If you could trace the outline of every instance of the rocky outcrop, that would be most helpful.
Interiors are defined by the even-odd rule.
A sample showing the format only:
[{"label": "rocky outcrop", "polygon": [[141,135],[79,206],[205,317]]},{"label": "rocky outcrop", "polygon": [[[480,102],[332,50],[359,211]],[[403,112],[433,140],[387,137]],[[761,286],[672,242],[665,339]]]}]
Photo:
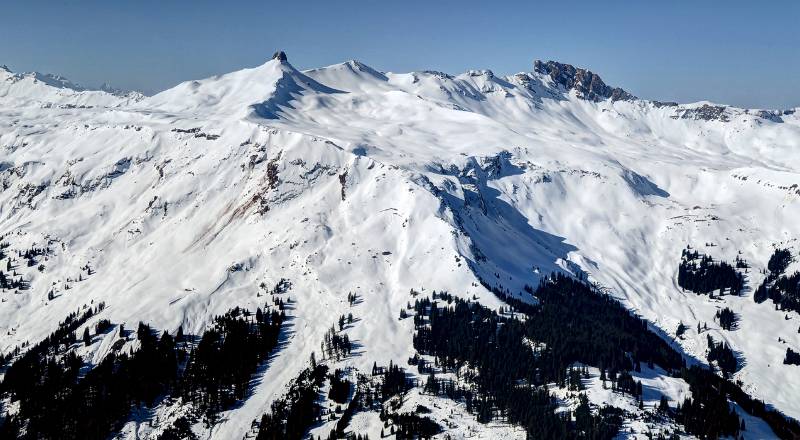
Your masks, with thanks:
[{"label": "rocky outcrop", "polygon": [[783,111],[778,111],[760,110],[756,112],[757,116],[763,119],[771,121],[777,123],[782,123],[784,122],[781,116],[786,113]]},{"label": "rocky outcrop", "polygon": [[665,101],[651,101],[653,105],[657,108],[670,107],[677,107],[679,104],[677,102],[671,101],[663,102]]},{"label": "rocky outcrop", "polygon": [[534,71],[540,74],[549,76],[553,82],[563,87],[567,90],[575,90],[578,97],[582,99],[593,101],[600,101],[606,99],[611,99],[612,101],[637,99],[637,98],[621,88],[611,87],[604,83],[600,76],[588,70],[553,61],[544,62],[536,60],[534,64]]},{"label": "rocky outcrop", "polygon": [[687,108],[676,110],[676,116],[682,119],[728,122],[730,119],[726,111],[726,107],[722,106],[703,104],[702,106],[694,108]]},{"label": "rocky outcrop", "polygon": [[273,54],[272,59],[273,59],[283,62],[287,61],[287,57],[284,51],[280,50],[278,51],[277,51]]}]

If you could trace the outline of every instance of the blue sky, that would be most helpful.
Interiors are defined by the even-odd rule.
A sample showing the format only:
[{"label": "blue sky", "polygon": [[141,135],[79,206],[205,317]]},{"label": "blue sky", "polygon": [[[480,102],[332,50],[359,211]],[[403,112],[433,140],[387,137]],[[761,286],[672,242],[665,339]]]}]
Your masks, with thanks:
[{"label": "blue sky", "polygon": [[429,69],[458,73],[473,68],[488,68],[501,75],[529,70],[534,59],[552,59],[590,68],[610,84],[620,86],[643,98],[686,102],[704,99],[746,107],[786,108],[800,106],[800,2],[792,0],[763,2],[745,1],[548,1],[383,1],[307,1],[105,0],[43,1],[4,1],[0,18],[0,62],[17,71],[35,70],[61,74],[81,84],[95,86],[107,81],[118,87],[155,92],[184,81],[261,64],[279,47],[286,51],[292,64],[304,70],[355,58],[378,69],[396,72]]}]

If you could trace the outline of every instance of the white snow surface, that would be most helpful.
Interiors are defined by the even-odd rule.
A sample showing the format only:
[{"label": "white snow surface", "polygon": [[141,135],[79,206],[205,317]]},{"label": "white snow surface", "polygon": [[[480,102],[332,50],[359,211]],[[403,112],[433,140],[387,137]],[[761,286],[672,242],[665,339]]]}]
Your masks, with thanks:
[{"label": "white snow surface", "polygon": [[[745,365],[736,375],[749,393],[800,419],[800,367],[782,364],[787,346],[800,352],[800,317],[751,300],[774,246],[786,246],[797,255],[800,232],[800,116],[790,110],[770,119],[756,111],[725,107],[726,121],[679,117],[707,103],[663,107],[647,100],[586,102],[534,72],[502,78],[483,70],[452,76],[435,72],[383,73],[355,61],[302,72],[287,63],[272,59],[261,66],[180,85],[149,98],[75,89],[63,81],[0,71],[0,233],[13,251],[49,245],[54,252],[41,262],[45,268],[16,267],[14,273],[31,282],[30,290],[0,292],[0,351],[43,339],[71,311],[102,300],[108,306],[98,317],[132,328],[141,320],[158,329],[200,334],[214,317],[237,305],[254,309],[270,299],[258,285],[273,286],[281,277],[291,280],[292,315],[285,345],[269,362],[249,398],[206,434],[214,438],[241,438],[302,368],[340,315],[352,312],[359,320],[346,331],[359,346],[356,354],[338,364],[368,371],[374,363],[403,362],[413,354],[411,320],[397,320],[413,288],[425,294],[438,289],[497,308],[503,304],[477,282],[478,276],[518,294],[551,271],[584,272],[671,341],[679,321],[690,328],[675,344],[698,362],[705,362],[706,332],[739,351]],[[682,249],[688,245],[728,262],[738,255],[750,262],[745,295],[712,300],[680,289],[675,280]],[[713,314],[726,305],[741,316],[736,331],[722,331]],[[98,362],[111,344],[97,340],[97,348],[85,355],[87,362]],[[356,292],[362,300],[351,309],[345,297]],[[473,422],[461,425],[458,437],[471,432]],[[499,438],[510,434],[514,427],[499,427]],[[709,329],[697,335],[697,323],[707,323]],[[456,412],[452,403],[439,402],[446,411]]]},{"label": "white snow surface", "polygon": [[143,94],[136,92],[126,92],[115,90],[92,90],[73,83],[66,79],[56,75],[33,72],[18,74],[13,73],[7,66],[0,66],[0,104],[4,107],[21,106],[64,107],[68,108],[109,107],[134,103],[144,98]]}]

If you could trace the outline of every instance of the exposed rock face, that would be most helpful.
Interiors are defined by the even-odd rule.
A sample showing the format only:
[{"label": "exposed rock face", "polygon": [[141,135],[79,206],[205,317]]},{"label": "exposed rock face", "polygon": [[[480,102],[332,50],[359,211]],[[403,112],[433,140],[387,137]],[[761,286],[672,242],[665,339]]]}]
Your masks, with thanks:
[{"label": "exposed rock face", "polygon": [[274,59],[278,60],[282,62],[287,61],[287,57],[284,51],[279,50],[273,54],[272,59]]},{"label": "exposed rock face", "polygon": [[677,102],[669,101],[666,102],[662,101],[651,101],[653,105],[657,108],[668,107],[677,107],[679,104]]},{"label": "exposed rock face", "polygon": [[494,73],[490,70],[486,69],[481,69],[483,70],[470,70],[466,72],[468,76],[475,77],[485,76],[488,78],[492,78],[494,77]]},{"label": "exposed rock face", "polygon": [[441,79],[448,79],[453,80],[454,76],[443,72],[432,70],[424,70],[419,73],[422,73],[434,76]]},{"label": "exposed rock face", "polygon": [[757,116],[763,119],[771,121],[777,123],[784,123],[782,115],[789,115],[783,111],[775,111],[761,110],[756,112]]},{"label": "exposed rock face", "polygon": [[535,72],[549,76],[556,83],[568,90],[575,90],[580,98],[593,101],[599,101],[605,99],[611,99],[612,101],[637,99],[636,97],[620,88],[611,87],[605,84],[599,76],[586,69],[578,68],[571,65],[552,61],[544,62],[536,60],[534,64],[534,68]]},{"label": "exposed rock face", "polygon": [[694,108],[682,109],[677,111],[677,116],[683,119],[687,119],[711,121],[717,120],[718,121],[727,122],[730,120],[726,112],[726,107],[705,104],[700,107]]}]

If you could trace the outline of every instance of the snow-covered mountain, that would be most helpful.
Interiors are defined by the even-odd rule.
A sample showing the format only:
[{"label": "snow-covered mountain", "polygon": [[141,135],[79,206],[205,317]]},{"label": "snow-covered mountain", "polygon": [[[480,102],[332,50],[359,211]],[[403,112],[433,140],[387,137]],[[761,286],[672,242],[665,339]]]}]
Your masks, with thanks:
[{"label": "snow-covered mountain", "polygon": [[100,89],[96,90],[88,89],[73,83],[61,76],[36,72],[22,73],[13,73],[6,65],[0,65],[0,103],[5,107],[36,105],[46,107],[76,107],[80,108],[95,107],[110,107],[134,103],[145,97],[140,93],[117,90],[106,84]]},{"label": "snow-covered mountain", "polygon": [[[309,361],[341,315],[353,314],[357,319],[340,331],[356,343],[355,354],[327,363],[367,374],[374,366],[401,363],[412,378],[426,379],[405,363],[415,355],[413,319],[397,319],[420,294],[445,291],[496,310],[509,307],[488,285],[531,304],[538,300],[527,291],[554,271],[588,279],[650,323],[650,328],[693,363],[706,364],[707,337],[728,343],[742,364],[733,377],[745,392],[790,417],[800,418],[800,366],[783,363],[788,348],[800,352],[800,314],[752,299],[775,248],[787,248],[797,256],[800,233],[800,116],[794,111],[747,110],[709,103],[679,104],[640,100],[622,89],[608,86],[595,73],[554,62],[536,62],[532,71],[504,77],[482,69],[455,76],[439,72],[387,73],[354,61],[300,72],[280,53],[261,66],[182,84],[151,97],[83,90],[58,77],[0,71],[0,232],[7,256],[0,266],[17,286],[0,292],[0,352],[43,341],[69,313],[102,302],[106,307],[77,330],[78,335],[102,318],[134,330],[140,320],[160,331],[202,335],[216,317],[236,306],[254,310],[270,300],[269,288],[289,279],[290,323],[281,347],[259,371],[248,396],[210,425],[197,421],[192,429],[204,438],[242,439]],[[590,365],[587,395],[593,404],[611,404],[641,415],[625,419],[624,437],[665,426],[641,416],[665,397],[674,405],[689,395],[687,384],[655,366],[634,374],[645,386],[642,411],[634,399],[604,389],[597,365]],[[682,289],[677,282],[678,266],[687,245],[720,261],[747,260],[742,295],[708,296]],[[450,437],[525,438],[525,432],[506,422],[479,423],[461,401],[429,396],[415,388],[405,398],[404,408],[425,405]],[[181,402],[162,402],[149,412],[133,411],[119,438],[157,438],[182,411]],[[88,371],[112,351],[120,333],[111,330],[75,347]],[[357,412],[349,429],[378,439],[383,426],[376,413]],[[744,438],[775,437],[768,424],[736,407],[747,425]],[[723,330],[714,315],[725,306],[739,316],[736,329]],[[336,422],[315,423],[310,434],[325,437]],[[565,407],[575,400],[565,389],[555,389]],[[14,413],[14,401],[6,399],[4,411]],[[131,336],[121,350],[137,349]]]}]

